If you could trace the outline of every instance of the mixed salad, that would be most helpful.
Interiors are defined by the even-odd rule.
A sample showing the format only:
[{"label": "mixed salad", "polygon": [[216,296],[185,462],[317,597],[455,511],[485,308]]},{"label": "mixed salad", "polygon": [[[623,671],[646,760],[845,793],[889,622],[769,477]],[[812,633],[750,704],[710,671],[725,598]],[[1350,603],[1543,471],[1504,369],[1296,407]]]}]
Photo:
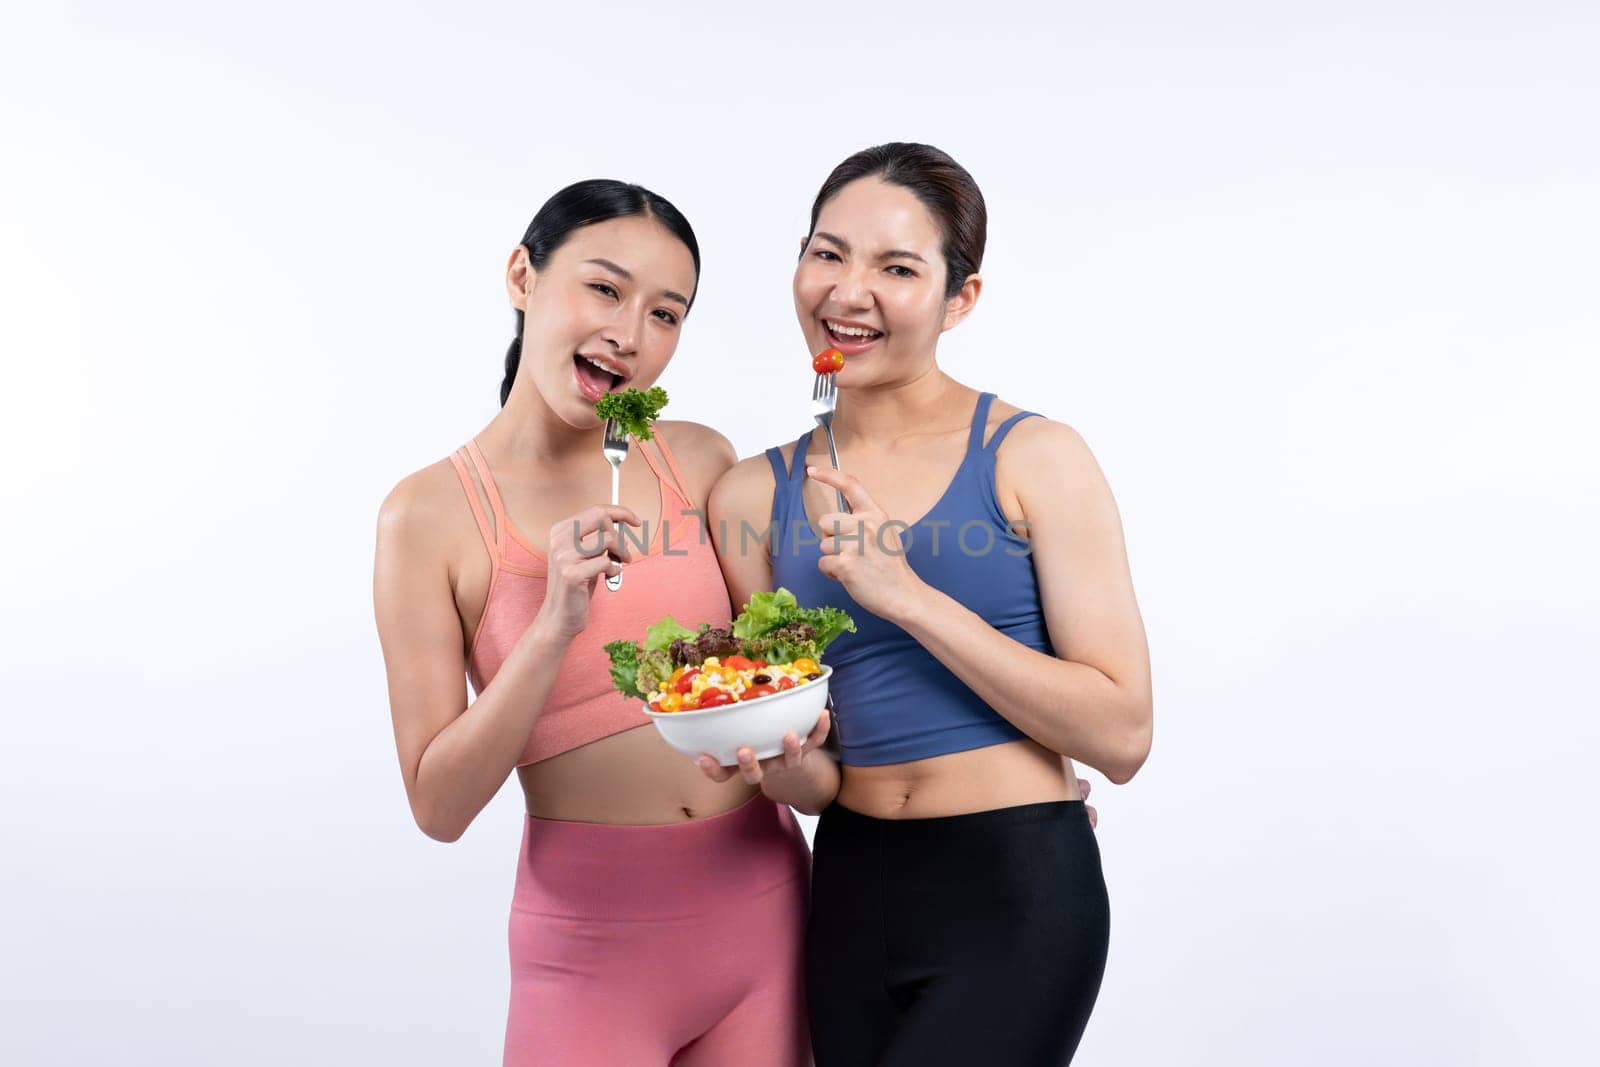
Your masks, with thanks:
[{"label": "mixed salad", "polygon": [[644,391],[632,388],[616,393],[606,393],[595,402],[596,413],[602,418],[616,420],[624,432],[642,441],[652,439],[651,423],[658,418],[660,410],[668,404],[668,395],[664,389],[658,386]]},{"label": "mixed salad", "polygon": [[808,684],[821,677],[821,657],[826,647],[842,633],[856,631],[855,623],[845,612],[831,607],[801,608],[792,593],[782,587],[774,592],[756,592],[729,628],[715,628],[703,622],[697,631],[686,628],[669,615],[649,627],[643,643],[620,639],[603,646],[611,659],[611,674],[615,688],[625,696],[646,701],[654,712],[672,712],[698,710],[751,700]]}]

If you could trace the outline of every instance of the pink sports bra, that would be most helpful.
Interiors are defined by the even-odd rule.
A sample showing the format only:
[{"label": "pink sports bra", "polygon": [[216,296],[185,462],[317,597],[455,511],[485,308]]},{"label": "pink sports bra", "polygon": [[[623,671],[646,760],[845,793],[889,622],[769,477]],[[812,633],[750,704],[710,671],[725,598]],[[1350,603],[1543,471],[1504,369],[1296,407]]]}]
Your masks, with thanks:
[{"label": "pink sports bra", "polygon": [[[632,450],[644,456],[660,483],[662,512],[650,533],[648,553],[626,566],[624,584],[614,593],[597,581],[592,597],[588,626],[570,644],[547,702],[517,764],[528,765],[623,731],[650,723],[639,701],[623,697],[613,689],[604,644],[622,637],[641,640],[648,627],[668,613],[692,628],[705,621],[717,627],[731,624],[731,602],[701,513],[689,499],[673,455],[657,428],[654,438],[672,478],[666,478],[647,444],[634,439]],[[492,561],[488,598],[468,656],[468,677],[476,693],[482,693],[540,609],[546,586],[546,559],[510,522],[485,459],[474,439],[451,456]],[[486,497],[492,518],[485,514],[469,463]]]}]

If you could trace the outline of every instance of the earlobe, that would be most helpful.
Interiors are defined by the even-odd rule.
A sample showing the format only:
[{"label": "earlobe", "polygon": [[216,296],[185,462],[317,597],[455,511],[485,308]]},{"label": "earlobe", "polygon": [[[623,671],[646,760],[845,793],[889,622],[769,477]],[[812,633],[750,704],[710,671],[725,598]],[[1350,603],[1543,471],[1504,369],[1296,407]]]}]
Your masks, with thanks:
[{"label": "earlobe", "polygon": [[971,274],[966,280],[957,294],[949,299],[941,332],[948,330],[963,321],[976,305],[982,290],[982,278],[977,274]]}]

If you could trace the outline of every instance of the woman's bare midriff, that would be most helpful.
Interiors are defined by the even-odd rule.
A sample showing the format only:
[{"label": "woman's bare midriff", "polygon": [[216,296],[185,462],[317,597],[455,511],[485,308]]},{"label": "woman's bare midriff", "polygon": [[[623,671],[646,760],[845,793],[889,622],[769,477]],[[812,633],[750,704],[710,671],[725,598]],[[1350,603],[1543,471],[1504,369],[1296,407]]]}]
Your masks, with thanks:
[{"label": "woman's bare midriff", "polygon": [[843,768],[842,783],[837,802],[851,810],[881,819],[930,818],[971,813],[1033,803],[1080,799],[1076,773],[1068,760],[1027,739],[901,764]]},{"label": "woman's bare midriff", "polygon": [[528,812],[538,818],[622,825],[653,825],[680,822],[724,813],[742,805],[759,790],[736,777],[723,784],[711,782],[689,757],[671,748],[651,723],[644,725],[518,769]]}]

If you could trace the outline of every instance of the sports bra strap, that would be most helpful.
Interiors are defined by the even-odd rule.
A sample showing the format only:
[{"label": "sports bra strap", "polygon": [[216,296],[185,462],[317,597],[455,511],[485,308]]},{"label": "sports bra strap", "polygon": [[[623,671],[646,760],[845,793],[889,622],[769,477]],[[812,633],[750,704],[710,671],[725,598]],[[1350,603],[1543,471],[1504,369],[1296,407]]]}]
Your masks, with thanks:
[{"label": "sports bra strap", "polygon": [[487,463],[475,438],[468,442],[466,449],[484,489],[489,501],[497,532],[505,529],[508,521],[505,508]]},{"label": "sports bra strap", "polygon": [[785,466],[779,447],[771,447],[765,450],[765,454],[772,469],[776,485],[780,490],[787,479],[789,473]]},{"label": "sports bra strap", "polygon": [[789,473],[789,481],[794,482],[803,481],[806,464],[806,456],[813,431],[807,430],[796,442],[791,459]]},{"label": "sports bra strap", "polygon": [[690,494],[687,483],[677,463],[673,452],[659,430],[654,430],[653,435],[663,456],[672,472],[677,485],[685,502],[693,506],[694,502]]},{"label": "sports bra strap", "polygon": [[992,453],[996,451],[1005,437],[1016,423],[1025,418],[1036,416],[1036,412],[1022,411],[1014,414],[1005,420],[996,430],[983,450]]},{"label": "sports bra strap", "polygon": [[976,404],[972,424],[969,435],[968,453],[974,453],[980,451],[983,446],[983,437],[991,404],[995,397],[993,393],[985,392],[980,394]]},{"label": "sports bra strap", "polygon": [[[481,504],[479,491],[462,458],[462,450],[451,453],[450,460],[462,485],[475,520],[485,543],[492,552],[498,548],[497,531],[503,527],[499,525],[491,526]],[[492,483],[485,478],[484,482],[493,500]]]},{"label": "sports bra strap", "polygon": [[663,472],[661,467],[653,457],[646,443],[634,438],[634,444],[643,456],[662,486],[676,495],[692,509],[695,504],[686,489],[680,472],[671,453],[658,429],[653,432],[653,438],[660,449],[667,466],[671,473],[670,479]]}]

